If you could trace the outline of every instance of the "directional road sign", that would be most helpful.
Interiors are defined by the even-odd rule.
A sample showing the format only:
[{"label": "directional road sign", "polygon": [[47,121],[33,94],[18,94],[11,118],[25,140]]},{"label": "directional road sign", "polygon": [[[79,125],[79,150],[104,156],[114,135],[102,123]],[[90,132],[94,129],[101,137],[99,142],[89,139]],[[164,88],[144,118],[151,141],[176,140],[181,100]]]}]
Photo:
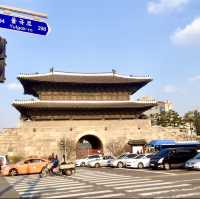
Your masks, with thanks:
[{"label": "directional road sign", "polygon": [[30,19],[19,17],[2,14],[0,14],[0,27],[3,28],[10,29],[18,31],[26,32],[41,35],[47,35],[47,34],[50,30],[50,29],[47,23],[40,21],[38,21]]}]

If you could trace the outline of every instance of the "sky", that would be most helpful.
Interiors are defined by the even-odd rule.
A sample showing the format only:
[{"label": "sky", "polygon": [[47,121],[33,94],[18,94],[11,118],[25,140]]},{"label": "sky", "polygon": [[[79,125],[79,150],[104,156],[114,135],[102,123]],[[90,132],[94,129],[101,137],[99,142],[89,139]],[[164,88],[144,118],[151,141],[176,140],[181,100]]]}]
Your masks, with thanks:
[{"label": "sky", "polygon": [[6,79],[5,83],[0,84],[0,128],[15,128],[19,121],[19,114],[11,104],[16,99],[30,99],[34,97],[23,94],[23,90],[16,77],[21,73],[47,73],[53,66],[55,70],[69,72],[111,72],[114,68],[119,74],[132,75],[150,75],[154,80],[136,93],[132,99],[137,99],[143,96],[151,96],[157,100],[170,100],[173,104],[175,111],[182,115],[186,112],[200,107],[200,6],[200,0],[72,0],[62,0],[58,1],[46,0],[0,0],[0,4],[14,7],[18,7],[48,14],[47,22],[52,29],[48,36],[42,36],[10,30],[0,28],[0,35],[7,39],[7,56]]}]

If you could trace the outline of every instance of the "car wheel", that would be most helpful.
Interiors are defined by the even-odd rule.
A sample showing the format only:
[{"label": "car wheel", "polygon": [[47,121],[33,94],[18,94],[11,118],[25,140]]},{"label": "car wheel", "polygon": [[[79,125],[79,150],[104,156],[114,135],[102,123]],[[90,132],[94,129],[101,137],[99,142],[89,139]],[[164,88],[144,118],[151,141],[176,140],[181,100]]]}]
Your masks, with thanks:
[{"label": "car wheel", "polygon": [[118,168],[122,168],[123,167],[123,163],[121,162],[120,161],[117,165]]},{"label": "car wheel", "polygon": [[70,176],[72,175],[72,170],[71,169],[67,169],[65,172],[65,175]]},{"label": "car wheel", "polygon": [[99,162],[98,164],[97,162],[95,165],[95,168],[99,168],[100,166]]},{"label": "car wheel", "polygon": [[9,175],[12,176],[16,176],[18,173],[16,169],[12,169],[9,171]]},{"label": "car wheel", "polygon": [[85,162],[82,162],[80,166],[83,167],[85,166]]},{"label": "car wheel", "polygon": [[138,166],[139,169],[143,169],[144,167],[143,163],[139,163]]},{"label": "car wheel", "polygon": [[166,170],[170,170],[171,168],[170,164],[168,163],[164,163],[164,169]]}]

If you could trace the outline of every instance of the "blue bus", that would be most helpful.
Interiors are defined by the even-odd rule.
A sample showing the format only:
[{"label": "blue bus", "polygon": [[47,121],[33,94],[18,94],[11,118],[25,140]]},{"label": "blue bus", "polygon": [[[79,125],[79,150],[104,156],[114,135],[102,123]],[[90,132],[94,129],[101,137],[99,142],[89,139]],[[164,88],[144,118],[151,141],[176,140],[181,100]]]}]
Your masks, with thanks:
[{"label": "blue bus", "polygon": [[152,140],[148,145],[148,146],[153,147],[157,150],[159,150],[159,151],[166,148],[193,148],[197,150],[200,149],[200,142],[198,141],[177,141],[177,142],[173,140]]}]

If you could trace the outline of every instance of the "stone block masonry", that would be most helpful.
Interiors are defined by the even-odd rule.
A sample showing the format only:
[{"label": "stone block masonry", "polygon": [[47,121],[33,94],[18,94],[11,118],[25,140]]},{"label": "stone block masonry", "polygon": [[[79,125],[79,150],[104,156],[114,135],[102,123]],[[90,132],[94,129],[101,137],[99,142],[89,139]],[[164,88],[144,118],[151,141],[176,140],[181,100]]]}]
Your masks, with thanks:
[{"label": "stone block masonry", "polygon": [[59,150],[58,143],[60,139],[64,137],[74,139],[77,144],[80,138],[86,135],[93,135],[99,138],[103,145],[104,153],[107,153],[106,144],[112,139],[124,138],[127,142],[131,139],[145,139],[147,142],[153,139],[168,139],[183,140],[185,139],[184,134],[180,132],[176,129],[156,127],[152,127],[150,120],[146,119],[140,119],[136,120],[85,120],[51,121],[26,121],[22,122],[20,127],[15,129],[5,129],[0,135],[0,154],[17,155],[26,157],[35,155],[40,156],[47,156],[54,152],[55,153],[59,154]]}]

